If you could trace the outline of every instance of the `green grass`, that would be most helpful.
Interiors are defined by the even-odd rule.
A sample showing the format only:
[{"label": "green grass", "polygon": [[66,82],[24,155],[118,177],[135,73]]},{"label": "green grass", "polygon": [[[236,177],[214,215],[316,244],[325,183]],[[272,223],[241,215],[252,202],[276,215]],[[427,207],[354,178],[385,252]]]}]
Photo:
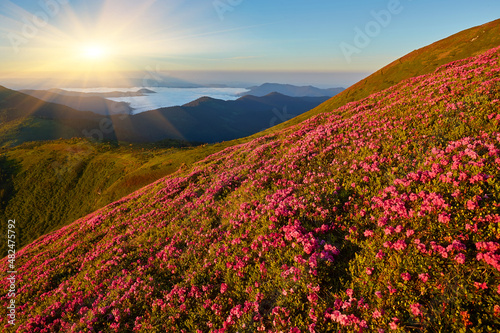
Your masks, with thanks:
[{"label": "green grass", "polygon": [[[190,147],[183,147],[185,143],[170,141],[157,144],[133,145],[126,143],[105,143],[97,144],[84,139],[73,139],[44,142],[32,142],[9,148],[0,148],[0,220],[17,219],[20,236],[18,243],[19,249],[45,234],[58,229],[71,222],[90,213],[182,168],[187,169],[193,164],[214,153],[218,152],[240,141],[225,142],[219,144]],[[1,243],[0,252],[4,257],[6,243]],[[168,149],[167,145],[179,147]]]},{"label": "green grass", "polygon": [[[20,228],[19,247],[24,246],[40,236],[57,229],[146,185],[175,171],[183,164],[189,165],[205,156],[205,148],[156,148],[152,146],[129,145],[95,144],[83,139],[74,139],[69,141],[61,140],[49,142],[28,143],[12,148],[5,148],[0,151],[0,220],[16,219]],[[223,148],[223,145],[209,147],[206,154]],[[0,247],[0,253],[5,254],[5,242]]]},{"label": "green grass", "polygon": [[43,140],[43,141],[54,140],[61,138],[69,139],[76,136],[78,134],[71,128],[54,120],[34,118],[29,117],[15,120],[3,123],[0,124],[0,147],[13,147],[21,144],[27,142]]}]

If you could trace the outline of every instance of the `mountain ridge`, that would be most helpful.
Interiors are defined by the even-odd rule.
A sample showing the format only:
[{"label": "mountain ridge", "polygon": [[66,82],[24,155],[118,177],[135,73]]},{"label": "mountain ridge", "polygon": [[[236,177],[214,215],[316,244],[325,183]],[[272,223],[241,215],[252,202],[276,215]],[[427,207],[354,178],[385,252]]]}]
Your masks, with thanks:
[{"label": "mountain ridge", "polygon": [[[212,143],[237,139],[250,135],[307,111],[327,100],[329,98],[301,98],[275,94],[262,97],[240,98],[235,101],[227,101],[205,98],[184,105],[148,111],[132,115],[128,105],[105,100],[100,97],[84,97],[72,96],[54,97],[62,102],[84,109],[95,102],[104,114],[99,114],[88,111],[81,111],[59,104],[43,101],[29,95],[4,88],[0,103],[0,117],[7,123],[0,125],[0,132],[4,128],[3,143],[16,142],[21,143],[26,140],[19,134],[23,134],[33,141],[38,141],[33,127],[46,128],[48,133],[42,135],[42,140],[63,138],[68,139],[93,135],[95,139],[121,141],[136,143],[154,142],[168,139]],[[18,121],[15,126],[8,123]],[[104,123],[108,128],[101,130]],[[51,132],[61,132],[59,136]],[[48,100],[55,100],[49,95]]]},{"label": "mountain ridge", "polygon": [[71,92],[58,89],[53,89],[49,90],[20,90],[19,92],[23,93],[42,100],[48,102],[64,105],[79,111],[90,111],[102,115],[125,114],[131,114],[133,110],[128,103],[122,102],[116,102],[106,99],[110,97],[139,96],[144,96],[144,94],[139,92],[131,93],[89,93]]},{"label": "mountain ridge", "polygon": [[269,94],[275,92],[285,95],[293,97],[323,97],[325,96],[332,97],[346,89],[342,88],[337,88],[321,89],[310,85],[308,86],[297,86],[288,84],[268,83],[264,83],[263,85],[246,88],[249,90],[248,92],[240,93],[239,96],[250,95],[261,97]]}]

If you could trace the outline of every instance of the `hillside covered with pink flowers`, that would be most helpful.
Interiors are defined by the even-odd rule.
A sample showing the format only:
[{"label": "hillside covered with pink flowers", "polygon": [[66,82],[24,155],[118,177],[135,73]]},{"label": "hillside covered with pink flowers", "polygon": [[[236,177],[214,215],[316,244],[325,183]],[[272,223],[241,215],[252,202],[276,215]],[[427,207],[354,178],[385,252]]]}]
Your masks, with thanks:
[{"label": "hillside covered with pink flowers", "polygon": [[[18,274],[18,332],[420,332],[491,332],[500,330],[500,47],[480,55],[442,66],[433,73],[403,81],[392,88],[315,117],[297,125],[210,156],[190,170],[177,172],[56,232],[43,237],[20,251],[16,262]],[[2,292],[0,316],[3,331],[8,331],[6,312],[8,258],[0,262]]]}]

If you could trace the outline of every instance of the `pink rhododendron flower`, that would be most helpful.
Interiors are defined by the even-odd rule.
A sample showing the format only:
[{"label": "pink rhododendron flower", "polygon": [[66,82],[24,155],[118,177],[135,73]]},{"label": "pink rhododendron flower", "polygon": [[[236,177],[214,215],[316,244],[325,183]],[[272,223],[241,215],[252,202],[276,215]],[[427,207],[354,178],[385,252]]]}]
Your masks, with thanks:
[{"label": "pink rhododendron flower", "polygon": [[474,284],[476,288],[477,289],[481,289],[483,290],[488,289],[487,284],[486,282],[482,283],[478,282],[474,282]]},{"label": "pink rhododendron flower", "polygon": [[474,210],[478,208],[479,206],[476,201],[472,200],[468,200],[466,204],[467,209],[472,210]]},{"label": "pink rhododendron flower", "polygon": [[228,286],[226,285],[228,284],[223,283],[221,284],[220,293],[223,294],[227,291]]},{"label": "pink rhododendron flower", "polygon": [[420,310],[422,306],[418,303],[413,303],[415,304],[410,305],[410,311],[414,314],[412,315],[418,316],[422,314],[421,310]]},{"label": "pink rhododendron flower", "polygon": [[421,273],[423,274],[419,274],[419,278],[422,282],[426,283],[429,279],[429,277],[430,277],[428,273]]},{"label": "pink rhododendron flower", "polygon": [[376,255],[377,260],[378,259],[382,259],[385,255],[385,253],[381,250],[380,249]]},{"label": "pink rhododendron flower", "polygon": [[411,280],[411,275],[407,272],[403,273],[402,272],[401,276],[404,281],[408,281]]},{"label": "pink rhododendron flower", "polygon": [[450,222],[450,218],[449,214],[445,213],[442,213],[438,215],[438,220],[441,224],[442,223],[446,224]]},{"label": "pink rhododendron flower", "polygon": [[466,263],[465,262],[465,258],[466,258],[464,254],[462,253],[460,253],[456,255],[454,259],[457,263],[462,264]]},{"label": "pink rhododendron flower", "polygon": [[389,292],[391,295],[397,292],[397,288],[396,290],[391,284],[388,284],[387,287],[389,291]]},{"label": "pink rhododendron flower", "polygon": [[364,236],[367,237],[372,237],[374,234],[374,232],[370,230],[366,230],[364,233]]}]

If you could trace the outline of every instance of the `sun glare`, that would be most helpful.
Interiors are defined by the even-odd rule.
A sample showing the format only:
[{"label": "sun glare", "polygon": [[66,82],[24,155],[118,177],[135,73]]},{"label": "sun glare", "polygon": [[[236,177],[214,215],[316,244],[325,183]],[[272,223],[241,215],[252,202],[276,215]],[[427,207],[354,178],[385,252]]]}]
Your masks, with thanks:
[{"label": "sun glare", "polygon": [[104,46],[96,44],[91,44],[83,47],[83,56],[88,59],[93,60],[101,60],[105,58],[108,54],[108,50]]},{"label": "sun glare", "polygon": [[[155,30],[159,22],[164,22],[164,17],[152,9],[153,5],[157,4],[157,0],[148,0],[137,2],[118,0],[100,0],[100,10],[88,20],[70,5],[56,9],[62,13],[43,28],[36,22],[43,20],[42,14],[30,14],[13,3],[13,10],[20,17],[35,17],[40,19],[30,23],[29,29],[38,27],[31,37],[27,36],[28,32],[21,34],[16,29],[11,35],[19,36],[10,41],[18,46],[12,50],[20,49],[18,59],[13,59],[9,64],[12,71],[16,73],[24,71],[51,73],[56,73],[62,77],[68,77],[70,73],[77,76],[88,75],[85,80],[93,81],[99,75],[107,76],[111,73],[125,72],[145,69],[149,65],[140,63],[152,58],[156,60],[159,55],[168,56],[177,52],[182,54],[186,53],[183,42],[179,41],[173,30],[168,30],[163,34],[164,29]],[[15,23],[23,27],[23,20]],[[4,27],[0,23],[0,31]],[[2,48],[0,56],[4,56]],[[155,38],[144,38],[150,36]],[[43,15],[48,16],[48,12]]]}]

